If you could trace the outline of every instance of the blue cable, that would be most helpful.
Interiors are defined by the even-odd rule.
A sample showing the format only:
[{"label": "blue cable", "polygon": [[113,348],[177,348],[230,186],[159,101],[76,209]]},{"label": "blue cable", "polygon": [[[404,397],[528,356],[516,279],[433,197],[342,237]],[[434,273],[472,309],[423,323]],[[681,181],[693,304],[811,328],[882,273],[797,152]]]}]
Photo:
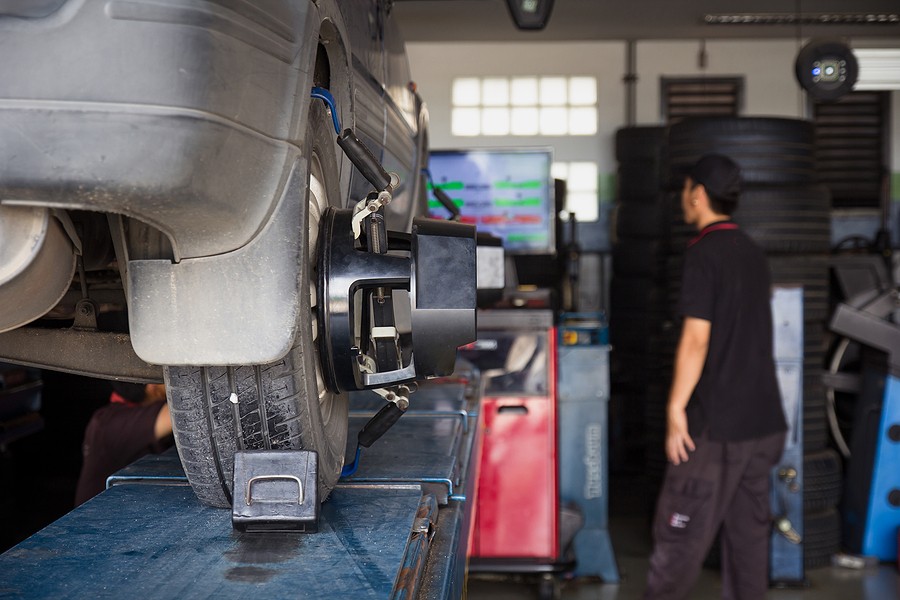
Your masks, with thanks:
[{"label": "blue cable", "polygon": [[343,467],[341,473],[341,477],[348,477],[353,475],[357,470],[359,466],[361,453],[361,446],[357,445],[354,461],[349,464]]},{"label": "blue cable", "polygon": [[336,106],[335,101],[332,95],[327,89],[319,87],[313,87],[311,90],[311,97],[323,100],[327,105],[330,110],[334,127],[336,134],[340,135],[341,129]]}]

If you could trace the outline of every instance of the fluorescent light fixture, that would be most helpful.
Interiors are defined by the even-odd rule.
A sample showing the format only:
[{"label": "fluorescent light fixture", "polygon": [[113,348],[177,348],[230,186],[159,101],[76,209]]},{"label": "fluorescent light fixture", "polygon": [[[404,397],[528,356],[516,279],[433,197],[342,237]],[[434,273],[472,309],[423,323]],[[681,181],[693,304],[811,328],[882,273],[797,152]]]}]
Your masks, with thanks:
[{"label": "fluorescent light fixture", "polygon": [[900,48],[882,49],[853,49],[853,53],[856,57],[859,67],[859,74],[854,90],[864,91],[889,90],[900,90]]}]

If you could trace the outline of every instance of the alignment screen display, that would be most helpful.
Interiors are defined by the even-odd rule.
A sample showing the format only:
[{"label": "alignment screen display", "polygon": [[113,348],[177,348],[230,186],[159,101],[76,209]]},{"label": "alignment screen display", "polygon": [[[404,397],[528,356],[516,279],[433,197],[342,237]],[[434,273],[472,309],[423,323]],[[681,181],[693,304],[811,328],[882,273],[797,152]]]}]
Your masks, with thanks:
[{"label": "alignment screen display", "polygon": [[[555,246],[553,237],[555,213],[550,174],[551,150],[507,150],[479,149],[460,151],[431,151],[429,168],[434,185],[444,190],[461,210],[461,222],[475,224],[478,230],[488,232],[501,238],[506,251],[512,253],[553,253]],[[448,218],[448,211],[430,195],[429,200],[429,215],[436,218]]]}]

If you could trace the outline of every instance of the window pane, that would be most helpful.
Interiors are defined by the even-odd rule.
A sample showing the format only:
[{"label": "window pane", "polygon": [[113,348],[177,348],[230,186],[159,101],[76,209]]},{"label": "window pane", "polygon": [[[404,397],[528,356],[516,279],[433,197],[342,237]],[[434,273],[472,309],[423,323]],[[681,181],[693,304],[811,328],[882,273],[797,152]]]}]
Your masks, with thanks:
[{"label": "window pane", "polygon": [[478,78],[461,78],[453,80],[453,106],[478,106],[481,101],[481,87]]},{"label": "window pane", "polygon": [[454,108],[452,112],[452,134],[458,136],[477,136],[480,132],[480,110],[476,108]]},{"label": "window pane", "polygon": [[487,106],[509,106],[509,80],[502,78],[485,78],[482,83],[482,105]]},{"label": "window pane", "polygon": [[551,177],[554,179],[559,179],[566,180],[568,176],[568,163],[560,162],[553,162],[551,168]]},{"label": "window pane", "polygon": [[559,77],[546,77],[540,79],[540,104],[543,106],[561,106],[566,104],[567,100],[567,83],[565,78]]},{"label": "window pane", "polygon": [[583,108],[573,108],[569,109],[569,134],[574,135],[594,135],[597,131],[597,109],[594,107],[585,107]]},{"label": "window pane", "polygon": [[538,84],[536,78],[513,78],[511,86],[511,104],[514,106],[536,106],[538,103]]},{"label": "window pane", "polygon": [[584,192],[575,192],[577,193],[568,192],[566,200],[566,211],[575,213],[576,221],[596,221],[599,216],[599,205],[596,193]]},{"label": "window pane", "polygon": [[510,116],[508,108],[485,108],[482,112],[481,135],[508,135],[510,131]]},{"label": "window pane", "polygon": [[598,168],[596,163],[592,162],[573,162],[569,164],[569,172],[567,182],[567,189],[571,191],[580,192],[592,192],[596,199],[596,192],[598,188]]},{"label": "window pane", "polygon": [[566,108],[540,108],[540,131],[541,135],[565,135],[568,130],[568,112]]},{"label": "window pane", "polygon": [[569,80],[569,104],[575,106],[590,106],[597,104],[597,82],[595,77],[574,77]]},{"label": "window pane", "polygon": [[513,135],[531,136],[539,134],[539,114],[537,108],[512,108],[511,131]]}]

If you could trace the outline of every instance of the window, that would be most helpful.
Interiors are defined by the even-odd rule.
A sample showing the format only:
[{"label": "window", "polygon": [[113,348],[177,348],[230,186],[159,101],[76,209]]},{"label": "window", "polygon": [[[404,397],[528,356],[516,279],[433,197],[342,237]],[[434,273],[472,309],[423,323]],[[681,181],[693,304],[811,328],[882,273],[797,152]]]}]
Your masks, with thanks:
[{"label": "window", "polygon": [[454,136],[549,136],[592,135],[597,132],[597,81],[595,77],[486,77],[482,78],[458,78],[453,81],[451,127]]},{"label": "window", "polygon": [[883,169],[887,163],[885,154],[889,92],[874,92],[852,92],[833,102],[813,102],[813,114],[816,136],[815,159],[819,181],[830,189],[832,196],[832,206],[836,208],[875,208],[880,206]]},{"label": "window", "polygon": [[687,117],[738,116],[742,100],[743,86],[742,78],[665,78],[661,79],[661,90],[662,114],[666,122],[670,122]]},{"label": "window", "polygon": [[588,222],[597,221],[599,217],[598,174],[598,164],[593,162],[554,162],[551,169],[551,174],[554,179],[561,179],[566,181],[566,203],[560,209],[570,213],[574,213],[577,221]]}]

